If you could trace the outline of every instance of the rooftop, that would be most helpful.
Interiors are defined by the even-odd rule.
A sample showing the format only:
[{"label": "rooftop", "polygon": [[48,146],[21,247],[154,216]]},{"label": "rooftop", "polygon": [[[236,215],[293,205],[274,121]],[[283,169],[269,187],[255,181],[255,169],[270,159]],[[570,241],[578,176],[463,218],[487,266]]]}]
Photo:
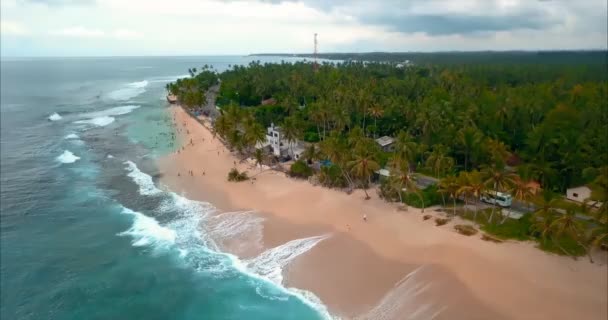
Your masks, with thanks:
[{"label": "rooftop", "polygon": [[383,137],[378,138],[375,140],[381,147],[387,146],[393,143],[394,141],[395,140],[391,137],[387,136],[383,136]]}]

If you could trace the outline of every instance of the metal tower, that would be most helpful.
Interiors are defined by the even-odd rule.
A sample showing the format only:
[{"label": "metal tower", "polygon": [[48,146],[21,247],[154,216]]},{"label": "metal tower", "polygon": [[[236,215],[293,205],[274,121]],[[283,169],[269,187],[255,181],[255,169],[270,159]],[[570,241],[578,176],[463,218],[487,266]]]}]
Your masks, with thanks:
[{"label": "metal tower", "polygon": [[315,33],[314,36],[314,53],[313,55],[314,59],[313,66],[313,70],[316,71],[318,70],[317,56],[318,52],[318,46],[317,33]]}]

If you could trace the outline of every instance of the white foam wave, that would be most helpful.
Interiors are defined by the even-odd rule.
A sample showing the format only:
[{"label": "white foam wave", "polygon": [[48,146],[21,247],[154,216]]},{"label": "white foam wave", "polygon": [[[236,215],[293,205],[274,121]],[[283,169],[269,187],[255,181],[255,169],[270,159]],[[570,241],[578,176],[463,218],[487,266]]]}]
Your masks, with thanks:
[{"label": "white foam wave", "polygon": [[79,136],[78,135],[74,133],[71,133],[67,135],[66,134],[65,139],[79,139]]},{"label": "white foam wave", "polygon": [[124,207],[122,213],[132,215],[134,218],[132,227],[126,231],[118,234],[122,236],[127,235],[134,237],[133,243],[132,241],[133,246],[144,246],[151,245],[163,247],[169,246],[175,243],[176,236],[176,232],[169,228],[161,226],[156,220],[138,212],[125,208]]},{"label": "white foam wave", "polygon": [[106,126],[114,122],[115,118],[114,117],[106,116],[102,116],[100,117],[84,120],[75,121],[75,123],[80,124],[87,124],[96,126],[101,127]]},{"label": "white foam wave", "polygon": [[149,82],[154,83],[163,83],[172,82],[182,78],[187,78],[191,76],[189,74],[185,74],[183,75],[179,75],[163,77],[153,78],[149,80]]},{"label": "white foam wave", "polygon": [[145,92],[145,88],[149,85],[147,80],[142,81],[129,83],[125,85],[125,87],[115,90],[109,93],[109,97],[114,100],[127,100],[135,97]]},{"label": "white foam wave", "polygon": [[64,152],[56,158],[56,160],[64,164],[73,163],[80,159],[80,157],[76,156],[71,152],[68,150],[64,150]]},{"label": "white foam wave", "polygon": [[310,250],[320,242],[328,237],[328,235],[324,235],[318,236],[293,240],[274,248],[268,249],[257,257],[246,262],[247,267],[256,273],[269,279],[277,284],[282,284],[283,278],[282,274],[283,268],[287,265],[294,259],[300,255]]},{"label": "white foam wave", "polygon": [[109,154],[107,156],[108,159],[112,159],[115,157],[113,155]]},{"label": "white foam wave", "polygon": [[129,171],[128,176],[131,177],[134,182],[139,186],[139,190],[140,194],[145,195],[153,195],[162,193],[162,190],[158,189],[155,185],[151,176],[146,174],[139,170],[135,163],[131,161],[125,161],[124,163],[126,164]]},{"label": "white foam wave", "polygon": [[56,112],[52,114],[47,118],[51,121],[57,121],[62,119],[62,117]]},{"label": "white foam wave", "polygon": [[432,320],[445,310],[446,307],[438,307],[433,302],[422,302],[418,296],[428,290],[433,284],[417,279],[417,275],[425,266],[420,266],[408,274],[394,286],[392,290],[384,296],[378,305],[363,315],[356,318],[358,320],[385,320],[396,319],[419,320]]},{"label": "white foam wave", "polygon": [[107,116],[115,116],[127,114],[141,107],[138,105],[127,105],[123,106],[115,107],[104,110],[88,113],[84,115],[84,117],[89,118],[95,118]]},{"label": "white foam wave", "polygon": [[[237,256],[220,251],[210,234],[202,232],[201,225],[206,225],[210,221],[218,218],[211,214],[217,210],[209,203],[191,200],[171,192],[164,192],[156,187],[153,182],[152,177],[142,172],[133,161],[125,161],[128,176],[139,186],[139,190],[142,195],[155,195],[163,193],[167,196],[158,209],[160,214],[178,211],[179,215],[175,217],[163,227],[154,219],[139,213],[125,212],[135,216],[134,225],[124,233],[134,237],[133,245],[147,245],[174,249],[177,255],[198,271],[214,274],[219,277],[232,275],[236,272],[247,275],[253,280],[262,281],[256,283],[256,291],[263,297],[274,300],[281,300],[289,296],[294,296],[316,310],[327,319],[332,319],[325,307],[315,295],[303,290],[285,288],[282,283],[282,268],[289,264],[293,259],[309,250],[329,235],[325,235],[294,240],[280,246],[268,250],[257,257],[246,261],[240,260]],[[237,221],[246,213],[229,213],[227,217],[233,217],[217,223],[212,231],[223,236],[245,232],[244,227],[236,226]],[[220,231],[221,226],[225,226],[226,230]],[[251,221],[249,225],[256,225]],[[260,287],[263,282],[267,284]]]}]

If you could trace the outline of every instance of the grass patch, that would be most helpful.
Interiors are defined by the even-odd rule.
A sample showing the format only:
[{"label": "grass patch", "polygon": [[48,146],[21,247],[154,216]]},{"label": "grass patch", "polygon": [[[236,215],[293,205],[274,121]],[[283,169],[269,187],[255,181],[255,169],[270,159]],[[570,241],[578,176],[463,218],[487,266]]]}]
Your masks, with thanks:
[{"label": "grass patch", "polygon": [[424,215],[423,218],[423,220],[428,220],[433,217],[430,215]]},{"label": "grass patch", "polygon": [[[500,239],[513,239],[523,241],[528,240],[532,237],[530,232],[532,225],[531,218],[531,214],[526,214],[519,219],[514,219],[508,218],[503,224],[495,223],[490,224],[485,221],[480,223],[482,230],[491,235]],[[484,219],[486,217],[481,217]]]},{"label": "grass patch", "polygon": [[447,224],[450,220],[451,219],[443,218],[436,218],[435,220],[436,226],[441,226]]},{"label": "grass patch", "polygon": [[482,234],[481,240],[488,241],[496,243],[502,243],[503,241],[495,237],[491,236],[487,234]]},{"label": "grass patch", "polygon": [[457,232],[466,236],[469,236],[474,235],[479,231],[470,225],[455,225],[454,228]]},{"label": "grass patch", "polygon": [[432,206],[441,204],[442,200],[441,196],[437,191],[437,185],[431,185],[425,189],[421,190],[417,193],[410,192],[403,194],[403,198],[404,202],[410,206],[417,208],[426,208]]},{"label": "grass patch", "polygon": [[557,239],[546,239],[545,241],[541,239],[537,239],[538,243],[537,247],[542,250],[565,256],[572,256],[576,257],[586,255],[585,249],[572,239],[564,237]]}]

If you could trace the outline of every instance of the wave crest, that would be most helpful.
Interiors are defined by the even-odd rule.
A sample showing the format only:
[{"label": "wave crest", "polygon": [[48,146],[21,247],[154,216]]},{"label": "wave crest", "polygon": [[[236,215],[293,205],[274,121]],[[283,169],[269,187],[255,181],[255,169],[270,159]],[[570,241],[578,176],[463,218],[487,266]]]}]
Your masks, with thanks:
[{"label": "wave crest", "polygon": [[62,119],[61,115],[60,115],[56,112],[55,112],[49,116],[48,119],[48,120],[53,121],[58,121]]},{"label": "wave crest", "polygon": [[64,150],[64,152],[55,159],[61,163],[67,164],[72,163],[73,163],[80,159],[81,158],[75,155],[70,151],[68,150]]}]

